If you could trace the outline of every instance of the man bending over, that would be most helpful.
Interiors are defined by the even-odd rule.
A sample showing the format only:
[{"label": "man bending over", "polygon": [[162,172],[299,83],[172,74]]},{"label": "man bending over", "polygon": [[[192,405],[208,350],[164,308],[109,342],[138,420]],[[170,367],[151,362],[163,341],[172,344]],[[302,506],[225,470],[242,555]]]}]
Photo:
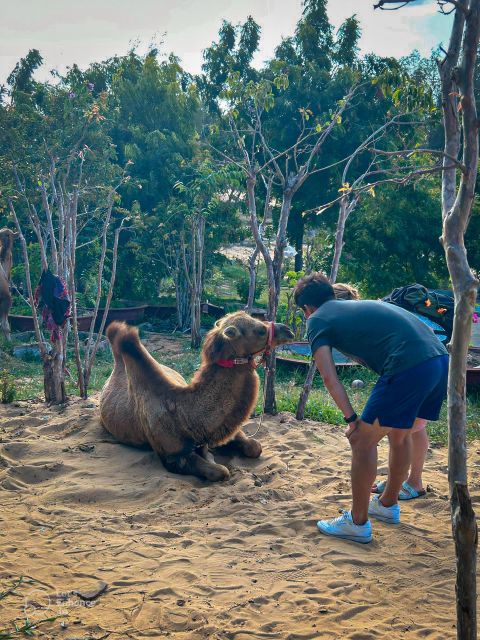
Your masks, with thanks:
[{"label": "man bending over", "polygon": [[[343,414],[348,427],[346,434],[352,448],[351,482],[352,486],[352,510],[332,520],[321,520],[316,524],[322,533],[363,543],[371,542],[372,530],[368,516],[393,524],[400,522],[399,492],[409,470],[411,438],[406,437],[417,418],[437,421],[447,388],[448,355],[444,346],[427,326],[406,310],[377,301],[360,301],[336,300],[333,287],[323,274],[316,273],[300,278],[295,287],[294,294],[296,303],[306,314],[308,338],[316,365],[331,396]],[[355,414],[344,387],[338,378],[331,351],[333,347],[380,375],[360,418]],[[377,472],[377,443],[388,433],[390,446],[388,479],[383,494],[370,497],[371,488]]]}]

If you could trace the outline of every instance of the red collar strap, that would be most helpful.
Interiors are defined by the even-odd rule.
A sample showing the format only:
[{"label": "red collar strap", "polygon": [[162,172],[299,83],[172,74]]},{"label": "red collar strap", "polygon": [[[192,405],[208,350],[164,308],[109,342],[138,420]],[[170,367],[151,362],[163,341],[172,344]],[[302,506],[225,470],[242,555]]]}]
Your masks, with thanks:
[{"label": "red collar strap", "polygon": [[246,364],[250,363],[252,360],[252,356],[248,357],[231,359],[221,359],[215,362],[219,365],[224,368],[232,368],[237,365]]},{"label": "red collar strap", "polygon": [[275,324],[273,320],[268,324],[267,331],[267,343],[264,352],[264,357],[270,355],[271,350],[273,342],[275,328]]},{"label": "red collar strap", "polygon": [[253,362],[256,368],[255,359],[257,356],[262,355],[262,362],[266,356],[270,355],[274,336],[274,320],[268,323],[267,332],[267,342],[263,350],[249,356],[245,357],[230,359],[220,359],[215,363],[224,368],[232,368],[237,365],[248,364]]}]

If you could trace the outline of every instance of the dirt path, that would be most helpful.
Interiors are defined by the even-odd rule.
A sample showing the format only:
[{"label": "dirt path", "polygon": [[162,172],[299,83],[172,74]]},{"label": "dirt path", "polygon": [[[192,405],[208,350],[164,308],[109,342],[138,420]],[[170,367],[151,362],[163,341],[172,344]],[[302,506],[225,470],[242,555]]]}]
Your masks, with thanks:
[{"label": "dirt path", "polygon": [[[340,428],[308,422],[298,423],[289,415],[267,421],[259,435],[265,453],[258,462],[235,458],[228,460],[233,475],[227,483],[213,485],[167,473],[153,453],[116,444],[99,424],[95,400],[74,401],[64,410],[26,403],[0,408],[0,592],[23,576],[24,581],[15,592],[0,599],[0,630],[24,623],[26,614],[33,621],[60,615],[56,621],[40,624],[38,637],[58,640],[170,638],[181,640],[251,640],[277,638],[282,640],[418,638],[447,639],[454,637],[454,567],[447,498],[446,451],[437,448],[428,456],[426,478],[434,490],[426,498],[403,505],[403,523],[396,527],[375,523],[373,544],[364,546],[322,537],[314,525],[319,516],[334,516],[349,503],[349,450]],[[480,502],[480,458],[476,447],[471,448],[472,490],[475,503]],[[94,600],[86,600],[107,583],[107,589]]]}]

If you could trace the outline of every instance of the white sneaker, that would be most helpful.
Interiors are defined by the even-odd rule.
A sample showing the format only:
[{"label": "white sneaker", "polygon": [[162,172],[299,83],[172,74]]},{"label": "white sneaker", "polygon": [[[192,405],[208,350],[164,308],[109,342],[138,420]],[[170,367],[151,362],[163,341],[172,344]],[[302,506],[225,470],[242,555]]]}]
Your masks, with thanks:
[{"label": "white sneaker", "polygon": [[399,504],[395,504],[389,507],[386,507],[381,503],[379,495],[376,495],[371,498],[368,511],[368,515],[378,520],[391,524],[398,524],[400,521],[400,508]]},{"label": "white sneaker", "polygon": [[324,534],[336,537],[361,543],[369,543],[372,539],[372,528],[369,519],[364,525],[357,525],[352,521],[351,511],[343,511],[342,515],[336,518],[329,520],[321,520],[317,522],[318,529]]}]

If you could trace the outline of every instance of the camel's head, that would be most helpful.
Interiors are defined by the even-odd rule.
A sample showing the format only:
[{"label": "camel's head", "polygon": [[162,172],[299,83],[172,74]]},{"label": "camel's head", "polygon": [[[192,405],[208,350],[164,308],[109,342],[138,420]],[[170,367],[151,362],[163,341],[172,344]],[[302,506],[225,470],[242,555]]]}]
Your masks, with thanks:
[{"label": "camel's head", "polygon": [[[203,361],[209,363],[214,362],[220,359],[238,358],[247,357],[263,351],[268,346],[269,338],[269,322],[262,322],[241,311],[227,315],[218,321],[215,326],[207,335],[203,350]],[[285,324],[275,323],[270,347],[274,348],[279,345],[288,342],[294,338],[294,334]]]}]

